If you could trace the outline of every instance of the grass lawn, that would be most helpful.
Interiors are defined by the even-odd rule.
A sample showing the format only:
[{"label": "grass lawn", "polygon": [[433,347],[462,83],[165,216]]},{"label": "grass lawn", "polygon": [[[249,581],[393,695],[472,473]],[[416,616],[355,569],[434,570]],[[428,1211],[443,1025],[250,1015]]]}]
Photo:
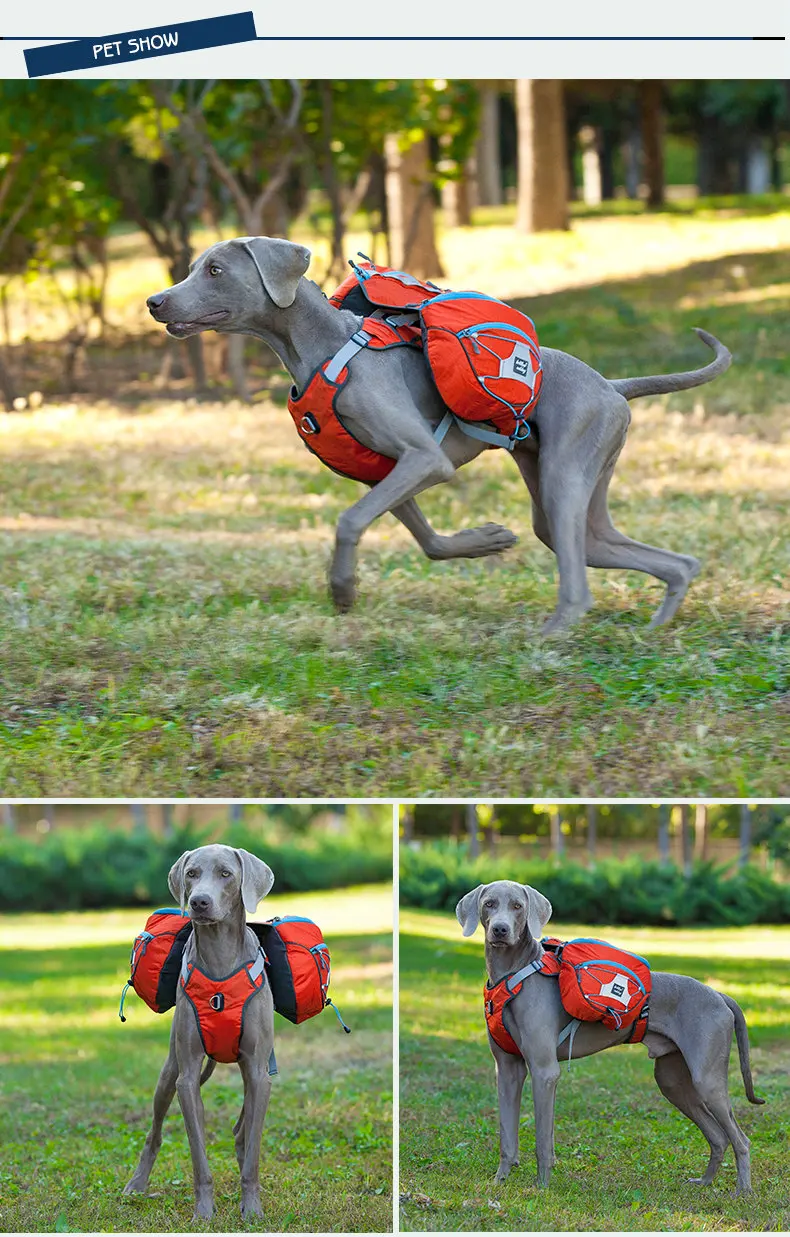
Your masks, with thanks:
[{"label": "grass lawn", "polygon": [[[124,1026],[117,1019],[118,998],[128,971],[128,950],[145,917],[140,910],[0,917],[0,1228],[4,1231],[93,1231],[190,1232],[193,1203],[190,1153],[177,1100],[166,1120],[163,1145],[151,1181],[151,1196],[122,1199],[121,1192],[134,1167],[148,1129],[153,1091],[167,1048],[171,1015],[156,1016],[130,991]],[[263,1231],[387,1231],[391,1228],[392,970],[392,894],[387,885],[266,899],[265,915],[297,910],[319,921],[332,951],[332,992],[354,1033],[344,1036],[331,1010],[298,1027],[276,1018],[276,1047],[280,1076],[275,1080],[262,1145]],[[214,1177],[217,1208],[211,1231],[240,1230],[239,1183],[231,1130],[241,1104],[241,1078],[236,1066],[219,1065],[204,1090],[209,1159]]]},{"label": "grass lawn", "polygon": [[[763,1109],[751,1106],[744,1097],[736,1050],[731,1055],[730,1085],[735,1115],[751,1139],[754,1195],[734,1199],[735,1162],[730,1150],[712,1188],[704,1189],[686,1183],[707,1164],[707,1145],[698,1130],[664,1099],[656,1087],[645,1048],[636,1046],[603,1053],[563,1068],[557,1095],[557,1163],[548,1190],[536,1188],[532,1105],[528,1079],[522,1109],[521,1162],[503,1186],[493,1184],[498,1160],[497,1111],[493,1061],[486,1042],[482,1004],[484,969],[482,934],[464,943],[454,916],[408,910],[400,915],[400,1120],[401,1226],[402,1230],[625,1231],[781,1231],[790,1226],[787,1186],[788,1125],[790,1110],[790,928],[698,929],[596,929],[595,934],[647,956],[655,968],[689,974],[729,993],[743,1006],[749,1027],[756,1092],[768,1101]],[[564,938],[589,934],[584,925],[551,923],[552,932]]]},{"label": "grass lawn", "polygon": [[[656,582],[632,572],[590,572],[596,607],[569,636],[546,643],[538,634],[557,592],[555,559],[532,535],[526,491],[510,459],[491,451],[422,501],[428,516],[443,532],[492,520],[514,528],[520,544],[497,560],[430,564],[393,517],[384,517],[362,540],[359,608],[349,616],[333,615],[324,582],[335,522],[362,490],[325,470],[300,446],[284,404],[286,384],[277,377],[254,406],[155,398],[152,383],[137,383],[135,396],[63,402],[0,421],[0,789],[12,795],[490,796],[781,795],[789,793],[788,554],[790,213],[747,216],[733,212],[580,219],[568,235],[516,239],[505,224],[458,230],[443,237],[448,282],[514,297],[535,317],[545,344],[568,349],[612,376],[696,366],[708,358],[689,328],[700,324],[722,337],[735,353],[735,369],[711,387],[634,405],[634,424],[611,491],[614,520],[633,537],[698,555],[704,566],[673,626],[653,634],[645,626],[662,593]],[[139,271],[126,236],[115,263],[112,310],[130,331],[141,327],[141,297],[161,283],[161,271]]]}]

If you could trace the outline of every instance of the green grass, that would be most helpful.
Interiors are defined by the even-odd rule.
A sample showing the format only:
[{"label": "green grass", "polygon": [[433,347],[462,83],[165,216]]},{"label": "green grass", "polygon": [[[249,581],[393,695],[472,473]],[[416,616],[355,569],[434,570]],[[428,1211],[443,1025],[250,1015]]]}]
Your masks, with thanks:
[{"label": "green grass", "polygon": [[[557,1094],[557,1166],[546,1191],[535,1185],[534,1130],[529,1081],[522,1106],[521,1163],[503,1186],[493,1183],[498,1160],[497,1110],[493,1063],[486,1041],[482,1005],[484,970],[482,937],[463,942],[454,916],[416,911],[400,912],[400,1116],[401,1228],[405,1230],[603,1231],[781,1231],[790,1225],[786,1180],[790,1110],[790,929],[755,927],[740,929],[597,929],[595,934],[647,956],[655,968],[689,974],[729,993],[742,1004],[749,1026],[756,1090],[768,1103],[758,1110],[745,1100],[735,1051],[731,1055],[730,1084],[735,1114],[751,1140],[754,1195],[734,1199],[734,1162],[730,1151],[713,1186],[706,1190],[686,1183],[708,1163],[703,1135],[659,1094],[644,1047],[618,1048],[563,1068]],[[564,938],[587,934],[584,925],[551,924],[552,932]]]},{"label": "green grass", "polygon": [[[95,1231],[190,1232],[193,1206],[189,1150],[177,1101],[166,1119],[163,1145],[146,1198],[121,1198],[147,1133],[154,1085],[166,1052],[171,1015],[156,1016],[130,992],[124,1026],[117,1019],[118,998],[128,971],[128,948],[145,919],[138,910],[2,917],[0,923],[0,1229],[4,1231]],[[274,1083],[263,1139],[261,1180],[265,1219],[255,1227],[265,1231],[389,1231],[392,1217],[391,1171],[392,1025],[391,949],[392,900],[390,887],[380,886],[267,899],[261,915],[298,910],[321,923],[333,956],[332,992],[353,1034],[344,1035],[330,1010],[298,1027],[276,1018],[276,1047],[280,1076]],[[241,1104],[241,1078],[236,1066],[219,1066],[204,1090],[208,1152],[215,1183],[217,1210],[211,1231],[239,1231],[239,1183],[231,1130]]]},{"label": "green grass", "polygon": [[[14,795],[513,796],[713,795],[780,796],[789,793],[788,505],[790,373],[785,331],[790,305],[790,214],[687,216],[668,214],[582,219],[569,234],[517,238],[507,225],[457,230],[443,237],[448,283],[515,297],[536,318],[544,343],[570,350],[611,376],[695,366],[707,357],[689,328],[697,323],[720,335],[735,352],[734,370],[710,387],[635,405],[632,429],[611,490],[614,521],[633,537],[698,555],[704,566],[673,626],[652,634],[645,626],[662,593],[656,582],[632,572],[589,572],[596,607],[567,637],[545,643],[538,633],[557,596],[555,558],[532,536],[526,491],[509,458],[491,451],[422,501],[428,517],[444,532],[493,519],[515,529],[520,544],[497,560],[430,564],[392,517],[384,517],[362,540],[359,608],[347,617],[332,614],[324,578],[337,516],[361,494],[360,486],[338,479],[304,451],[282,404],[283,388],[253,407],[149,399],[133,404],[113,400],[54,405],[0,423],[0,788]],[[115,277],[121,306],[158,282],[126,256]]]}]

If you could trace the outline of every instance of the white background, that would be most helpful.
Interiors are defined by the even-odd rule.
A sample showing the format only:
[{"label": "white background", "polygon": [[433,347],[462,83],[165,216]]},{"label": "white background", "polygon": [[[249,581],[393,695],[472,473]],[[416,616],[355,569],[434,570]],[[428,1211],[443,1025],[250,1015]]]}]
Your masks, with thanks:
[{"label": "white background", "polygon": [[[642,77],[706,78],[790,77],[790,42],[715,42],[710,36],[784,35],[790,33],[788,0],[756,0],[752,3],[690,4],[688,0],[662,0],[652,3],[623,0],[562,0],[562,4],[527,0],[500,0],[495,4],[459,4],[457,0],[423,0],[418,6],[329,3],[325,0],[303,0],[290,4],[252,4],[231,0],[191,0],[187,3],[122,2],[36,0],[25,4],[5,3],[0,25],[2,36],[24,36],[29,42],[0,42],[0,76],[27,76],[22,50],[35,38],[97,37],[253,9],[258,35],[286,38],[290,41],[249,43],[86,71],[83,76],[179,76],[424,77]],[[366,36],[371,42],[321,42],[322,37]],[[704,37],[704,42],[669,41],[667,36]],[[552,38],[552,42],[517,42],[518,36]],[[411,35],[415,42],[380,42],[376,40]],[[501,42],[478,42],[481,34],[501,37]],[[473,38],[474,42],[447,42],[447,36]],[[440,37],[443,42],[418,42],[429,37]]]}]

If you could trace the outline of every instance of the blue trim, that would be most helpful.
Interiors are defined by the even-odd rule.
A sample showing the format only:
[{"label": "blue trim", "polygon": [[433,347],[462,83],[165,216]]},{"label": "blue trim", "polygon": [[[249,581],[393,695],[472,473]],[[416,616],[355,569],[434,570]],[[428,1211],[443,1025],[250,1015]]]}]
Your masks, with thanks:
[{"label": "blue trim", "polygon": [[599,958],[601,959],[592,959],[583,963],[570,964],[577,970],[585,970],[591,967],[600,966],[607,966],[616,970],[625,972],[634,979],[642,993],[646,995],[646,989],[644,984],[637,974],[628,967],[619,963],[615,963],[610,959]]},{"label": "blue trim", "polygon": [[182,917],[188,918],[180,908],[168,907],[161,907],[150,913],[157,914],[169,913],[178,915]]},{"label": "blue trim", "polygon": [[294,915],[277,917],[272,920],[272,924],[278,924],[292,922],[298,922],[314,924],[314,921],[306,917]]},{"label": "blue trim", "polygon": [[[602,945],[614,949],[621,949],[610,942],[602,940],[599,938],[573,938],[563,944],[584,943],[589,943]],[[621,950],[625,955],[636,958],[650,969],[650,964],[647,959],[630,951]]]}]

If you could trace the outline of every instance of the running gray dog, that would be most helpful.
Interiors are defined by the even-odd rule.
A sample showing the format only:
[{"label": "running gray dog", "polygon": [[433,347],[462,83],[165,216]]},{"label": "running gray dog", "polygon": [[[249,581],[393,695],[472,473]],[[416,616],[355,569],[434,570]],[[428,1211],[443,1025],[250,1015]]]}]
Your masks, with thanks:
[{"label": "running gray dog", "polygon": [[[734,1031],[746,1096],[753,1105],[765,1103],[754,1094],[750,1065],[747,1029],[743,1013],[735,1001],[690,977],[653,971],[647,1031],[643,1041],[655,1063],[655,1079],[664,1096],[700,1129],[711,1149],[704,1175],[691,1179],[695,1184],[710,1185],[730,1144],[733,1148],[736,1164],[736,1195],[751,1191],[749,1140],[734,1119],[728,1088],[728,1065]],[[520,1057],[503,1051],[489,1035],[489,1045],[495,1060],[500,1122],[500,1158],[495,1180],[502,1183],[519,1160],[518,1138],[521,1098],[527,1070],[532,1078],[538,1183],[547,1187],[555,1160],[554,1143],[555,1094],[560,1072],[559,1061],[568,1058],[568,1039],[558,1044],[559,1035],[571,1020],[561,1004],[557,981],[537,972],[527,979],[518,995],[504,1008],[505,1027],[520,1049]],[[552,913],[551,903],[532,887],[505,880],[479,886],[460,899],[455,913],[467,937],[482,923],[485,934],[485,959],[489,981],[494,983],[542,956],[541,938]],[[627,1041],[632,1028],[615,1032],[598,1022],[582,1022],[573,1040],[573,1058],[588,1056]]]},{"label": "running gray dog", "polygon": [[[194,925],[183,955],[187,963],[196,962],[207,975],[222,979],[259,955],[259,940],[246,925],[245,910],[252,914],[273,885],[274,876],[267,864],[249,852],[223,845],[209,845],[183,854],[168,873],[169,889]],[[158,1079],[153,1102],[153,1120],[137,1167],[123,1194],[144,1193],[161,1144],[163,1122],[174,1096],[177,1092],[192,1156],[195,1202],[194,1218],[210,1219],[214,1214],[213,1184],[206,1153],[204,1114],[200,1088],[213,1072],[216,1064],[211,1058],[200,1072],[206,1054],[191,1004],[179,984],[171,1032],[169,1054]],[[262,1215],[259,1181],[259,1167],[262,1132],[271,1090],[268,1068],[274,1040],[274,1010],[271,988],[265,983],[254,1000],[248,1001],[242,1026],[239,1063],[244,1089],[243,1107],[234,1129],[236,1154],[241,1177],[241,1213],[244,1218]]]},{"label": "running gray dog", "polygon": [[[701,564],[695,557],[634,541],[614,527],[607,506],[608,487],[630,423],[630,398],[673,392],[707,383],[726,371],[732,359],[724,344],[698,328],[697,333],[716,358],[698,371],[609,381],[573,355],[542,347],[543,387],[532,421],[539,432],[516,446],[513,456],[532,498],[533,527],[537,537],[557,555],[560,598],[544,629],[545,634],[567,628],[592,606],[586,567],[623,568],[648,573],[667,584],[664,598],[650,625],[664,624],[674,616]],[[440,446],[432,435],[447,414],[421,354],[408,347],[383,351],[364,349],[353,359],[350,378],[338,397],[337,409],[347,429],[364,445],[397,461],[392,471],[339,517],[329,576],[331,594],[337,609],[346,612],[355,601],[357,548],[364,531],[387,511],[398,517],[431,559],[487,556],[509,548],[518,540],[511,531],[493,523],[443,536],[432,528],[417,505],[416,495],[448,479],[487,447],[452,426]],[[301,391],[322,362],[335,355],[361,326],[360,316],[332,307],[316,284],[304,278],[311,256],[309,249],[282,239],[242,237],[213,245],[198,258],[184,281],[147,299],[150,312],[177,339],[207,330],[255,335],[273,348]]]}]

